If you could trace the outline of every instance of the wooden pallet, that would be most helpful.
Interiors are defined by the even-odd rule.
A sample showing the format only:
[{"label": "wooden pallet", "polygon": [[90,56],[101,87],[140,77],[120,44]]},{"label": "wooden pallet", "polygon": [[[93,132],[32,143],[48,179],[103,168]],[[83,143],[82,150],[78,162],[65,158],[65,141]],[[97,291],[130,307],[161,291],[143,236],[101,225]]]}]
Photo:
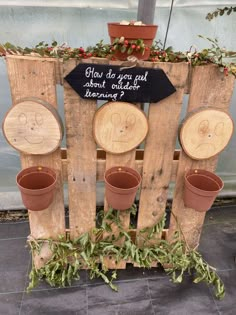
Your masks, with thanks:
[{"label": "wooden pallet", "polygon": [[[29,211],[29,216],[31,235],[37,239],[51,238],[57,239],[59,235],[66,235],[63,190],[63,182],[68,182],[69,200],[69,224],[70,238],[72,239],[89,230],[95,226],[96,202],[96,181],[103,181],[103,174],[106,169],[115,165],[123,165],[130,166],[139,171],[142,176],[137,226],[137,230],[153,225],[162,217],[165,211],[170,181],[175,183],[172,211],[177,218],[188,244],[193,248],[198,246],[205,214],[185,207],[183,201],[184,172],[190,168],[201,168],[212,171],[216,169],[217,157],[199,161],[193,160],[182,151],[175,149],[184,95],[189,93],[187,112],[206,106],[211,106],[228,111],[234,85],[234,76],[224,76],[215,65],[202,66],[191,69],[187,63],[160,63],[142,62],[142,66],[152,68],[162,68],[178,91],[157,104],[150,104],[148,114],[149,131],[145,143],[144,149],[135,149],[127,153],[116,155],[105,152],[97,147],[93,137],[92,126],[94,115],[97,109],[97,102],[93,100],[84,100],[77,94],[63,78],[79,63],[75,60],[62,61],[57,59],[16,56],[7,56],[7,65],[13,104],[25,97],[37,97],[57,107],[56,84],[64,85],[64,108],[65,114],[66,148],[59,149],[48,155],[34,155],[21,154],[21,162],[23,168],[34,165],[43,165],[55,168],[59,175],[59,179],[53,204],[46,210],[37,213]],[[164,234],[169,240],[177,228],[176,221],[171,214],[170,227]],[[83,62],[119,64],[119,62],[109,61],[105,59],[90,59]],[[123,222],[128,231],[130,217],[122,214]],[[107,260],[108,268],[114,268],[114,261]],[[126,262],[121,262],[117,268],[125,268]],[[108,205],[104,202],[106,211]]]}]

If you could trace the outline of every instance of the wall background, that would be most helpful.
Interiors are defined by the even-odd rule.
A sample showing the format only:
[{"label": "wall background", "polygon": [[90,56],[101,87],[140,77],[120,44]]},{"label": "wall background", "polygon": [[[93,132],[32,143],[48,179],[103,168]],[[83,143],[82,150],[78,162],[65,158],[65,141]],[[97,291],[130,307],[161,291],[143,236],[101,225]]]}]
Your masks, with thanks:
[{"label": "wall background", "polygon": [[[109,41],[106,23],[118,21],[124,19],[129,20],[136,19],[137,15],[138,0],[123,0],[115,1],[107,0],[103,1],[53,0],[48,1],[38,0],[31,1],[27,0],[22,1],[0,0],[0,43],[10,42],[23,47],[36,45],[40,41],[50,42],[55,39],[58,43],[67,42],[70,46],[76,47],[93,45],[103,38],[105,43]],[[175,0],[166,47],[171,45],[176,50],[187,51],[193,44],[199,49],[211,46],[208,42],[198,37],[198,33],[211,38],[217,38],[221,47],[236,51],[236,39],[235,35],[236,23],[236,13],[214,19],[210,22],[205,19],[206,14],[220,7],[236,5],[236,1],[211,1]],[[0,129],[0,208],[18,207],[20,200],[16,195],[15,175],[20,170],[20,163],[18,153],[7,144]],[[218,165],[217,172],[225,181],[225,188],[222,194],[236,195],[236,131],[234,136],[226,150],[221,154]],[[0,57],[0,121],[2,121],[6,112],[11,105],[11,98],[6,69],[5,60]],[[157,0],[154,21],[159,26],[156,39],[164,40],[168,20],[170,0]],[[58,100],[60,113],[63,117],[63,89],[58,86]],[[235,88],[231,106],[231,114],[236,122],[236,90]]]}]

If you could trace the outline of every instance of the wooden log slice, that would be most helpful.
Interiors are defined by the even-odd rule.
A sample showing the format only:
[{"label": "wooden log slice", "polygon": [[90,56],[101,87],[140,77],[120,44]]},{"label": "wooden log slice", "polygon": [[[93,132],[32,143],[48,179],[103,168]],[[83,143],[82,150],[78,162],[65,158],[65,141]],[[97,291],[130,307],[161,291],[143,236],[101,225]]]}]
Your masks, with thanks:
[{"label": "wooden log slice", "polygon": [[31,97],[33,98],[24,98],[8,111],[3,122],[3,132],[9,144],[15,149],[27,154],[38,155],[48,154],[56,150],[60,145],[63,135],[63,124],[57,110],[50,104],[40,99]]},{"label": "wooden log slice", "polygon": [[226,147],[229,142],[231,138],[233,133],[234,127],[233,121],[229,114],[224,111],[219,109],[209,108],[204,107],[194,112],[191,112],[183,121],[179,130],[179,140],[182,147],[186,154],[193,159],[197,160],[208,159],[220,153]]},{"label": "wooden log slice", "polygon": [[137,147],[145,138],[147,134],[148,130],[148,124],[147,119],[144,113],[134,105],[129,103],[123,102],[108,102],[98,109],[95,115],[93,123],[93,132],[95,140],[99,146],[107,152],[114,154],[119,154],[123,153],[128,152]]}]

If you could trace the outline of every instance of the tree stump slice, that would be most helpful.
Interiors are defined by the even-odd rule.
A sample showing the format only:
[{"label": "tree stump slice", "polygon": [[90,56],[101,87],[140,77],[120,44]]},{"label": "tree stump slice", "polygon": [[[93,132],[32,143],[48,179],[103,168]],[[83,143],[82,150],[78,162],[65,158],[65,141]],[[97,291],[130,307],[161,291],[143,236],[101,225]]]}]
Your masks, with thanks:
[{"label": "tree stump slice", "polygon": [[143,111],[142,111],[132,104],[124,102],[109,102],[99,108],[95,115],[93,123],[93,132],[95,140],[99,146],[103,148],[107,152],[115,154],[119,154],[131,151],[139,145],[145,138],[147,134],[148,130],[148,124],[147,119]]},{"label": "tree stump slice", "polygon": [[202,108],[195,112],[191,112],[183,122],[180,129],[179,136],[179,140],[183,149],[187,155],[193,159],[198,160],[207,159],[212,157],[223,151],[229,142],[232,136],[234,128],[233,122],[229,114],[220,109],[208,108]]},{"label": "tree stump slice", "polygon": [[63,135],[63,125],[60,117],[56,109],[50,104],[43,100],[36,98],[25,98],[20,101],[11,108],[6,115],[3,124],[3,131],[7,141],[14,148],[22,153],[35,155],[48,154],[55,151],[60,146]]}]

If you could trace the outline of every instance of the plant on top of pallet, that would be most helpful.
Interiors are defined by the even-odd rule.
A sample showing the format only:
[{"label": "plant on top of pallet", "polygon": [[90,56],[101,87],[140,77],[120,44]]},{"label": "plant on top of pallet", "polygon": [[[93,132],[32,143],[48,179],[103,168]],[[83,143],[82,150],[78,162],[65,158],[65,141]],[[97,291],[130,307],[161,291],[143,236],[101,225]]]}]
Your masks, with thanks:
[{"label": "plant on top of pallet", "polygon": [[[145,44],[141,38],[134,41],[127,40],[121,36],[114,39],[113,44],[106,44],[101,40],[93,46],[86,48],[81,47],[77,48],[73,48],[64,43],[60,45],[55,41],[50,44],[42,41],[33,48],[26,47],[24,48],[14,45],[10,43],[0,44],[0,57],[3,57],[7,55],[20,55],[44,57],[61,58],[65,60],[72,58],[81,59],[85,59],[93,57],[102,58],[107,58],[112,60],[116,60],[115,53],[116,51],[120,52],[125,51],[131,55],[137,48],[141,53],[145,52],[147,46]],[[170,47],[163,49],[160,41],[156,41],[150,48],[150,55],[148,61],[157,62],[171,62],[176,63],[183,62],[187,62],[192,66],[197,66],[211,64],[215,64],[219,66],[220,71],[224,73],[225,75],[232,74],[236,76],[236,62],[227,62],[227,58],[231,60],[236,57],[236,52],[228,51],[226,49],[219,46],[217,39],[213,39],[199,35],[199,37],[203,38],[210,42],[211,47],[198,51],[193,45],[187,52],[174,51],[172,47]]]}]

